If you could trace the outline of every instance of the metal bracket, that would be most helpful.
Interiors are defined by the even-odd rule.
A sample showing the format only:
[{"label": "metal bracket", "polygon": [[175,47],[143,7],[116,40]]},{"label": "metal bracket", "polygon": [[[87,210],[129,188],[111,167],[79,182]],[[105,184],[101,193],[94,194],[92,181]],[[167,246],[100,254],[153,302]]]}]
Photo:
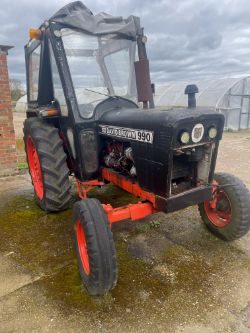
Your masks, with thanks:
[{"label": "metal bracket", "polygon": [[95,186],[101,186],[105,185],[105,183],[101,181],[95,180],[90,181],[82,182],[77,179],[76,178],[76,182],[78,194],[81,200],[82,199],[86,199],[87,197],[87,193],[92,190]]}]

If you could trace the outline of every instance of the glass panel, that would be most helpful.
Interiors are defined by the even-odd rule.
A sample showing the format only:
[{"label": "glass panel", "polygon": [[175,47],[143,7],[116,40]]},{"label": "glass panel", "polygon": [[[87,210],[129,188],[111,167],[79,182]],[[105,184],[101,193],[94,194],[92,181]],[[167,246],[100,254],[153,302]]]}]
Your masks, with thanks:
[{"label": "glass panel", "polygon": [[241,81],[234,85],[230,90],[231,90],[231,94],[234,95],[242,95],[243,91],[244,80],[241,80]]},{"label": "glass panel", "polygon": [[[101,101],[108,97],[100,94],[108,94],[109,92],[104,82],[103,76],[101,75],[101,71],[97,61],[98,39],[97,37],[88,35],[67,29],[62,29],[62,38],[73,82],[80,112],[84,118],[88,118],[92,117],[95,106]],[[90,90],[96,91],[96,93],[91,91]]]},{"label": "glass panel", "polygon": [[230,130],[238,131],[239,129],[239,121],[240,113],[240,109],[228,109],[228,116],[227,129],[232,129]]},{"label": "glass panel", "polygon": [[129,40],[118,38],[114,35],[110,35],[98,37],[86,34],[69,29],[61,29],[62,38],[74,86],[80,113],[84,118],[88,118],[92,117],[95,106],[110,95],[117,95],[132,99],[137,94],[134,86],[135,79],[132,79],[134,72],[135,42]]},{"label": "glass panel", "polygon": [[247,129],[248,127],[248,114],[241,114],[240,125],[240,129]]},{"label": "glass panel", "polygon": [[225,108],[229,108],[230,104],[230,97],[231,97],[228,93],[224,95],[222,99],[221,99],[219,103],[218,108],[223,108],[221,109]]},{"label": "glass panel", "polygon": [[245,114],[248,114],[249,112],[249,98],[243,98],[242,109],[242,111],[241,112]]},{"label": "glass panel", "polygon": [[228,107],[233,108],[237,108],[241,109],[241,101],[242,97],[240,96],[232,96],[231,94],[230,99],[230,106]]},{"label": "glass panel", "polygon": [[110,78],[112,82],[113,88],[117,94],[118,95],[123,96],[127,95],[128,91],[129,80],[130,66],[129,59],[130,61],[129,54],[129,49],[127,48],[111,54],[105,57],[104,59]]},{"label": "glass panel", "polygon": [[29,61],[29,77],[30,93],[29,91],[30,96],[29,96],[31,101],[36,101],[38,97],[38,86],[40,65],[40,61],[41,45],[39,45],[32,53],[30,56]]},{"label": "glass panel", "polygon": [[250,78],[249,77],[245,79],[245,89],[244,94],[246,95],[250,95]]},{"label": "glass panel", "polygon": [[66,102],[62,85],[58,70],[54,55],[52,47],[50,41],[49,42],[50,54],[51,68],[52,72],[52,76],[54,92],[54,98],[58,101],[60,105],[61,113],[63,116],[67,116],[68,114],[68,110]]}]

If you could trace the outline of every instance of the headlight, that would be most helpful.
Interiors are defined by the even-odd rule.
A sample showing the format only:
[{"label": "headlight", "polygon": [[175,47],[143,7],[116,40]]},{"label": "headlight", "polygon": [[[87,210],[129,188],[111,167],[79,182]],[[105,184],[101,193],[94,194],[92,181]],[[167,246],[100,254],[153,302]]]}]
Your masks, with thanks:
[{"label": "headlight", "polygon": [[184,144],[187,144],[190,140],[190,136],[188,132],[185,131],[181,133],[180,138],[180,142]]},{"label": "headlight", "polygon": [[211,127],[208,132],[209,137],[210,139],[214,139],[217,135],[217,129],[215,127]]}]

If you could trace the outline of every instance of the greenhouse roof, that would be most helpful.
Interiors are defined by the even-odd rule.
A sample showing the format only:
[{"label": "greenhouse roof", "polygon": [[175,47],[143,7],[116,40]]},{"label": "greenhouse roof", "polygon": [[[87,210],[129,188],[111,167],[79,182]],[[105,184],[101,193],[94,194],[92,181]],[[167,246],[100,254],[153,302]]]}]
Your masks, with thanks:
[{"label": "greenhouse roof", "polygon": [[[242,81],[247,81],[250,86],[250,76],[246,76],[248,75],[240,77],[230,77],[217,79],[201,80],[194,81],[190,82],[186,81],[174,82],[170,82],[156,87],[157,93],[155,99],[156,105],[161,106],[187,106],[187,97],[184,93],[185,87],[189,84],[194,84],[198,85],[199,93],[196,94],[197,106],[201,106],[212,107],[217,108],[225,95],[228,91],[236,86]],[[244,90],[239,92],[240,94],[244,94]],[[247,89],[249,93],[250,89]]]}]

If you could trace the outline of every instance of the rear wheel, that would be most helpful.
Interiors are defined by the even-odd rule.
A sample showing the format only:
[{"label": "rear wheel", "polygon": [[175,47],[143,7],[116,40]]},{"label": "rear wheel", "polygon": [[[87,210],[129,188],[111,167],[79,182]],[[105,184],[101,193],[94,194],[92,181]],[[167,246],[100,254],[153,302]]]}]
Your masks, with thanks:
[{"label": "rear wheel", "polygon": [[85,199],[74,204],[73,213],[73,218],[74,230],[73,234],[74,244],[77,256],[79,269],[82,280],[86,288],[91,295],[102,295],[106,293],[116,285],[117,277],[117,268],[115,247],[113,238],[106,215],[99,201],[95,199]]},{"label": "rear wheel", "polygon": [[229,241],[237,239],[245,235],[250,228],[250,193],[242,181],[233,175],[225,173],[216,173],[214,179],[213,199],[200,204],[199,207],[200,214],[204,222],[208,229],[221,238]]},{"label": "rear wheel", "polygon": [[71,198],[69,176],[69,170],[66,163],[66,155],[63,149],[63,143],[59,136],[58,131],[53,125],[49,124],[42,120],[37,118],[27,118],[24,123],[24,138],[27,160],[37,202],[42,209],[49,212],[61,211],[68,208]]}]

